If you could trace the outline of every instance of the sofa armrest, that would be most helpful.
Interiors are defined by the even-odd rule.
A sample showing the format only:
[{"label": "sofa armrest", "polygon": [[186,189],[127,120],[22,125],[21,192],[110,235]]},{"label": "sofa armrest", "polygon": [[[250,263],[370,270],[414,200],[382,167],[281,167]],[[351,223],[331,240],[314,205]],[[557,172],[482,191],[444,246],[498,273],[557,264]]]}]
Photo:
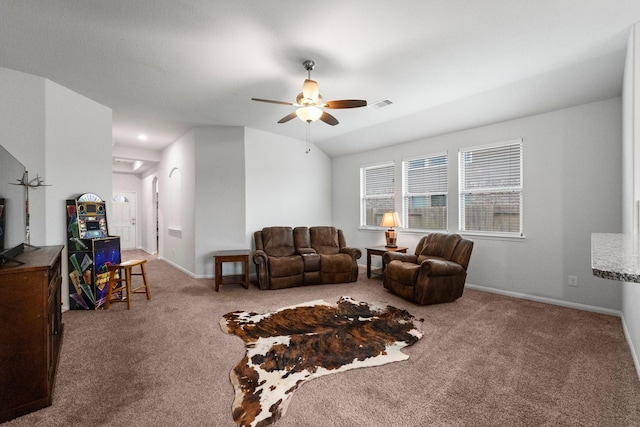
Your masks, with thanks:
[{"label": "sofa armrest", "polygon": [[362,255],[361,249],[348,247],[343,247],[340,249],[340,253],[345,253],[352,257],[355,260],[359,259]]},{"label": "sofa armrest", "polygon": [[266,253],[262,250],[256,250],[253,255],[253,260],[256,265],[266,265],[268,261],[268,257]]},{"label": "sofa armrest", "polygon": [[270,285],[269,280],[269,272],[268,255],[262,250],[255,250],[253,257],[254,264],[256,265],[256,274],[258,279],[259,287],[262,289],[269,289]]},{"label": "sofa armrest", "polygon": [[409,262],[417,264],[417,256],[413,254],[410,254],[398,252],[385,252],[383,255],[383,260],[384,264],[389,264],[391,261],[396,260],[404,262]]},{"label": "sofa armrest", "polygon": [[464,270],[461,265],[450,261],[438,259],[427,259],[422,262],[420,266],[420,274],[433,277],[436,276],[454,276],[458,274]]}]

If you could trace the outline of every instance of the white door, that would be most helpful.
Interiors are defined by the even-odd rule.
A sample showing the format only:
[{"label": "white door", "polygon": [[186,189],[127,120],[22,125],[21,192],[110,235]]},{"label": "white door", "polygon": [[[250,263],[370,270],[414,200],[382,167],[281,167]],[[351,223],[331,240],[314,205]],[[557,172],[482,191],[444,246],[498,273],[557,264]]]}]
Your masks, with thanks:
[{"label": "white door", "polygon": [[112,201],[113,212],[108,214],[108,223],[110,235],[119,236],[121,248],[123,250],[136,248],[136,228],[137,196],[135,192],[121,192],[113,194]]}]

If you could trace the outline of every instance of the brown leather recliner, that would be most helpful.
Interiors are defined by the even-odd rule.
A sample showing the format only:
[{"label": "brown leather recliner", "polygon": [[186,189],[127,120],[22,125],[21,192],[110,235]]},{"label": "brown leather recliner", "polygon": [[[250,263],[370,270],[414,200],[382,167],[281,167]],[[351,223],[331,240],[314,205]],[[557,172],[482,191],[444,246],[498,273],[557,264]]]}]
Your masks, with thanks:
[{"label": "brown leather recliner", "polygon": [[462,295],[467,275],[467,270],[473,246],[473,241],[463,238],[457,234],[432,233],[425,236],[418,242],[414,254],[387,252],[383,255],[383,261],[386,265],[383,275],[383,286],[398,295],[422,305],[448,302],[452,302]]},{"label": "brown leather recliner", "polygon": [[293,229],[289,227],[266,227],[254,233],[254,238],[256,249],[253,256],[259,283],[260,289],[278,289],[306,285],[351,282],[357,280],[358,272],[357,259],[361,258],[361,251],[356,248],[350,248],[346,246],[345,240],[342,230],[327,226],[325,227],[297,227]]}]

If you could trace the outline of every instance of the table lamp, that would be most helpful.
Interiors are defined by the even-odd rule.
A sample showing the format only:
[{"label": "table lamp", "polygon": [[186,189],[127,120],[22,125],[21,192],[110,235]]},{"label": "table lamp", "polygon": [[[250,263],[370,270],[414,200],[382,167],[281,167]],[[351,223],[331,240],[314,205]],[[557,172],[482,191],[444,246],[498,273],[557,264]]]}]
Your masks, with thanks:
[{"label": "table lamp", "polygon": [[396,248],[397,232],[392,228],[400,225],[399,218],[397,212],[386,212],[383,216],[381,224],[382,227],[390,227],[385,233],[386,241],[386,247],[392,248]]}]

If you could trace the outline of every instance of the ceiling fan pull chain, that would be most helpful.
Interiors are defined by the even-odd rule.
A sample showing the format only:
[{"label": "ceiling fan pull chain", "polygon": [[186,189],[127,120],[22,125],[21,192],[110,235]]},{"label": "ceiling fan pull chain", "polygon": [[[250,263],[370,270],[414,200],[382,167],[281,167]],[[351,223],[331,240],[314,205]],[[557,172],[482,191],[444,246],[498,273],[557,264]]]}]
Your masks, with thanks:
[{"label": "ceiling fan pull chain", "polygon": [[310,127],[311,123],[309,120],[307,123],[307,148],[305,153],[308,155],[311,149],[310,144]]}]

